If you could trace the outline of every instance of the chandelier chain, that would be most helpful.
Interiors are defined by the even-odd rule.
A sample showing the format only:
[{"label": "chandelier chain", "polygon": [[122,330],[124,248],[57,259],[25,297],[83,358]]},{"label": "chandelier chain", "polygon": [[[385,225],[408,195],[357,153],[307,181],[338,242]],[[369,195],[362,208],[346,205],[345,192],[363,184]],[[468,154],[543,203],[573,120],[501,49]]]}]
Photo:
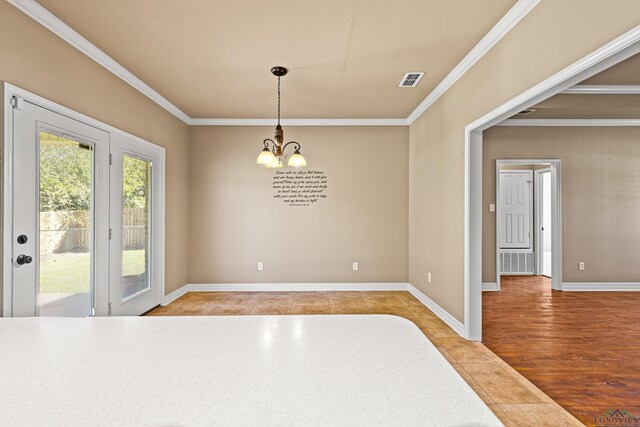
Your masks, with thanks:
[{"label": "chandelier chain", "polygon": [[[275,131],[274,139],[268,138],[263,140],[263,149],[260,153],[257,160],[258,164],[264,165],[268,168],[282,168],[284,159],[289,158],[288,166],[301,167],[306,166],[306,161],[300,152],[301,145],[296,141],[290,141],[284,144],[284,132],[280,124],[281,120],[281,77],[287,74],[288,70],[280,66],[276,66],[271,69],[271,73],[278,78],[277,87],[277,124]],[[293,145],[294,153],[289,157],[285,152],[289,145]]]}]

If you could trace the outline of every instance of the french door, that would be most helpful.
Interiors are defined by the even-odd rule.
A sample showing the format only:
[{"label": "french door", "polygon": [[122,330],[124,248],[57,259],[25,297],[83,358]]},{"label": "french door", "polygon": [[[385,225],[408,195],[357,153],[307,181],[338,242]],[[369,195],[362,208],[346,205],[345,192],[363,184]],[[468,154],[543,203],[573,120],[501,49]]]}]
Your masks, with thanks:
[{"label": "french door", "polygon": [[110,243],[110,311],[112,315],[136,315],[141,314],[160,303],[162,292],[159,285],[162,274],[162,224],[161,220],[162,211],[161,192],[157,190],[163,177],[159,166],[161,161],[156,147],[118,135],[112,135],[111,144],[111,190],[117,196],[112,199],[110,214],[112,231]]},{"label": "french door", "polygon": [[154,221],[161,211],[154,203],[159,178],[154,173],[154,163],[158,161],[158,146],[152,149],[134,139],[108,132],[39,106],[26,100],[18,100],[12,112],[11,200],[12,210],[11,245],[11,273],[10,293],[5,291],[5,316],[81,317],[115,315],[138,315],[159,304],[162,291],[156,279],[161,273],[162,262],[151,248],[161,231]]}]

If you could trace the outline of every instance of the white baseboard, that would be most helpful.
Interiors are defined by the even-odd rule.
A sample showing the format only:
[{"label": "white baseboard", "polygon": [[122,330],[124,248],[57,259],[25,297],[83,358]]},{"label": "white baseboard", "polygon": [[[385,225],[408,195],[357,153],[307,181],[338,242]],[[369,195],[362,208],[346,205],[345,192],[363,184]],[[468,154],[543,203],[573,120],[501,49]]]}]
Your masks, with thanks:
[{"label": "white baseboard", "polygon": [[499,291],[498,286],[497,288],[497,283],[482,283],[482,291]]},{"label": "white baseboard", "polygon": [[260,292],[281,291],[296,291],[300,292],[305,291],[388,291],[407,290],[408,283],[253,283],[235,284],[192,284],[188,285],[190,291],[198,292],[215,291],[256,291]]},{"label": "white baseboard", "polygon": [[276,292],[277,291],[385,291],[390,291],[407,290],[408,283],[238,283],[234,284],[187,284],[165,296],[161,305],[166,305],[170,303],[188,292],[240,291]]},{"label": "white baseboard", "polygon": [[562,282],[562,291],[640,291],[640,282]]},{"label": "white baseboard", "polygon": [[408,283],[407,290],[423,304],[438,316],[443,321],[462,337],[464,337],[465,331],[464,325],[444,309],[412,285]]},{"label": "white baseboard", "polygon": [[180,297],[189,292],[189,285],[188,284],[181,287],[167,295],[164,296],[161,303],[162,306],[165,306],[169,304]]},{"label": "white baseboard", "polygon": [[409,283],[252,283],[248,284],[187,284],[165,296],[161,305],[167,305],[188,292],[235,291],[258,291],[262,292],[279,291],[408,291],[462,337],[464,337],[464,325],[436,303]]}]

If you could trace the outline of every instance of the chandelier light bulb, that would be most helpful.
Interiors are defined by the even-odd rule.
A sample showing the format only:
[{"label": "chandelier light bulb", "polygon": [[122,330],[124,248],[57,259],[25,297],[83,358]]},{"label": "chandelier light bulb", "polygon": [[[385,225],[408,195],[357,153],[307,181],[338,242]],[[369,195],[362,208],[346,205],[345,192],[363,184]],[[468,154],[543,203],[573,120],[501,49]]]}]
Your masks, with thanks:
[{"label": "chandelier light bulb", "polygon": [[306,166],[306,161],[304,157],[302,155],[299,150],[295,150],[295,151],[291,157],[289,158],[288,165],[294,167],[301,167]]},{"label": "chandelier light bulb", "polygon": [[260,153],[257,159],[257,164],[266,165],[267,165],[272,162],[275,157],[271,151],[267,148],[265,147]]}]

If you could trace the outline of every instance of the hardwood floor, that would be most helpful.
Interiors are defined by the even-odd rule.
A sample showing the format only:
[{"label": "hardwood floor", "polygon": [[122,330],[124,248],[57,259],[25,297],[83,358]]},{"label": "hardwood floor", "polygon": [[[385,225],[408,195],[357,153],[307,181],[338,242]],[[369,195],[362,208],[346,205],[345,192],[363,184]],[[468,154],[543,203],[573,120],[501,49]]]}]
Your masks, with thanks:
[{"label": "hardwood floor", "polygon": [[[597,419],[611,409],[624,410],[640,418],[640,292],[552,292],[549,279],[539,276],[502,276],[501,292],[483,292],[483,342],[487,347],[585,424],[597,426]],[[635,423],[622,425],[640,425]]]},{"label": "hardwood floor", "polygon": [[412,321],[435,346],[506,426],[541,427],[546,426],[553,427],[581,425],[576,419],[488,349],[481,343],[467,342],[408,292],[377,292],[190,292],[168,305],[151,311],[148,315],[278,315],[301,314],[389,314],[403,317]]}]

